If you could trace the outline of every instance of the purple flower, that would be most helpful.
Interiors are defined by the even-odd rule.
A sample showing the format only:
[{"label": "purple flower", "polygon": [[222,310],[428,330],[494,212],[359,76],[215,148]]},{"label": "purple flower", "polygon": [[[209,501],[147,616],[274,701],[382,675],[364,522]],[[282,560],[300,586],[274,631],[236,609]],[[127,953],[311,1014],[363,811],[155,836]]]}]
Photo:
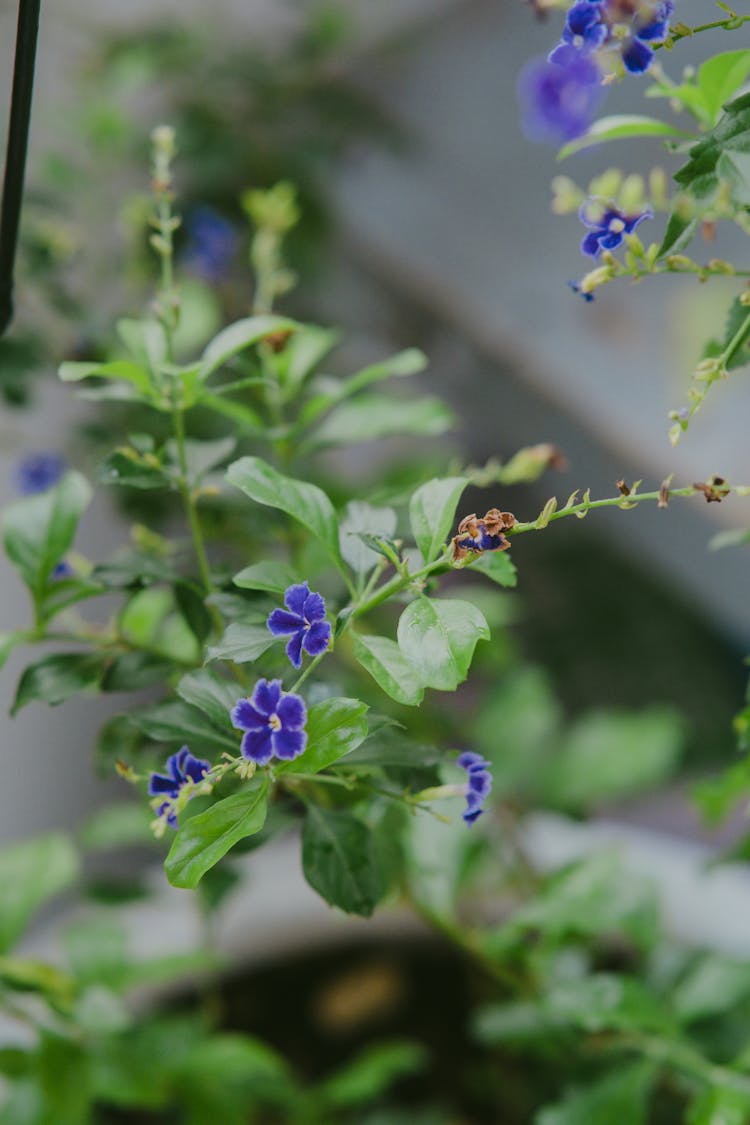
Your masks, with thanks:
[{"label": "purple flower", "polygon": [[550,53],[549,61],[558,64],[565,65],[571,61],[571,50],[586,55],[602,46],[609,34],[609,30],[603,17],[605,9],[604,0],[580,0],[568,10],[561,43]]},{"label": "purple flower", "polygon": [[530,139],[555,143],[569,141],[585,133],[591,123],[604,92],[601,83],[601,73],[593,61],[575,51],[573,55],[564,65],[541,59],[534,60],[525,67],[519,78],[518,92],[521,103],[523,128]]},{"label": "purple flower", "polygon": [[461,816],[468,825],[473,824],[484,811],[483,805],[492,788],[492,778],[490,770],[490,763],[474,752],[466,751],[457,758],[457,765],[468,772],[468,778],[464,794],[468,805]]},{"label": "purple flower", "polygon": [[230,715],[234,728],[246,731],[241,744],[242,756],[264,765],[274,756],[283,760],[294,760],[305,750],[307,738],[304,728],[307,718],[306,706],[300,696],[282,691],[280,680],[268,681],[262,678],[256,685],[251,698],[239,700]]},{"label": "purple flower", "polygon": [[585,302],[590,303],[595,300],[594,294],[590,292],[586,292],[582,290],[580,284],[570,279],[567,283],[568,287],[576,294],[580,296]]},{"label": "purple flower", "polygon": [[655,54],[649,43],[665,41],[669,33],[669,22],[674,10],[674,0],[577,0],[568,11],[560,44],[550,54],[550,61],[567,66],[575,56],[587,56],[600,49],[619,54],[626,69],[631,73],[643,73],[649,69]]},{"label": "purple flower", "polygon": [[209,282],[217,283],[224,279],[228,272],[238,245],[238,237],[234,226],[214,209],[206,205],[192,210],[186,219],[186,228],[188,239],[182,258],[183,265],[197,276]]},{"label": "purple flower", "polygon": [[589,200],[580,208],[579,217],[589,231],[581,243],[581,252],[596,258],[603,250],[614,250],[622,244],[626,233],[632,233],[641,222],[654,216],[649,207],[639,213],[628,216],[614,206],[604,208],[598,207]]},{"label": "purple flower", "polygon": [[267,627],[276,636],[291,634],[286,650],[287,655],[294,667],[300,668],[302,659],[302,650],[315,657],[327,650],[331,636],[331,625],[325,621],[325,601],[319,593],[311,592],[307,582],[287,587],[283,598],[288,610],[274,609],[267,619]]},{"label": "purple flower", "polygon": [[166,813],[167,823],[173,827],[177,827],[177,816],[172,807],[172,802],[178,798],[183,787],[188,783],[199,784],[211,768],[210,762],[195,758],[186,745],[169,757],[166,764],[167,774],[152,773],[149,780],[148,791],[151,796],[168,798],[158,807],[157,814],[160,818]]},{"label": "purple flower", "polygon": [[15,470],[15,484],[18,491],[23,495],[31,495],[41,493],[46,491],[59,482],[65,470],[66,463],[63,457],[55,453],[43,452],[29,454],[23,457],[18,463]]},{"label": "purple flower", "polygon": [[59,580],[75,576],[74,572],[70,564],[64,559],[57,563],[52,572],[51,576],[53,580]]}]

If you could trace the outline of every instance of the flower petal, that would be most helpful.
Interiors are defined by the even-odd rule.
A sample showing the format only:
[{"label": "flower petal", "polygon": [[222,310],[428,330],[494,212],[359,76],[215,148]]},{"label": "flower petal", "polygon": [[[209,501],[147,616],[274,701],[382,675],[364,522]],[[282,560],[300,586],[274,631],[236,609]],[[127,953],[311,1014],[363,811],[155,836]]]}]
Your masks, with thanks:
[{"label": "flower petal", "polygon": [[286,655],[295,668],[300,668],[302,660],[302,650],[306,629],[303,627],[298,629],[292,636],[286,646]]},{"label": "flower petal", "polygon": [[188,752],[188,753],[183,765],[183,769],[185,776],[197,784],[201,781],[211,768],[210,762],[206,760],[200,760]]},{"label": "flower petal", "polygon": [[588,255],[593,257],[597,257],[601,250],[600,243],[601,235],[595,231],[590,231],[585,237],[581,244],[581,250],[584,255]]},{"label": "flower petal", "polygon": [[236,729],[247,730],[257,730],[266,727],[268,716],[261,713],[255,708],[249,699],[241,699],[232,710],[230,714],[232,724]]},{"label": "flower petal", "polygon": [[277,608],[272,611],[268,618],[266,623],[269,630],[276,636],[288,634],[305,628],[305,620],[301,615]]},{"label": "flower petal", "polygon": [[304,605],[306,600],[310,593],[309,585],[306,581],[302,583],[289,586],[286,590],[284,596],[284,601],[287,609],[293,613],[303,616]]},{"label": "flower petal", "polygon": [[303,611],[303,615],[307,623],[312,623],[324,619],[326,611],[325,602],[324,598],[317,592],[313,592],[305,599]]},{"label": "flower petal", "polygon": [[317,656],[326,651],[330,642],[331,634],[331,625],[325,621],[317,621],[307,629],[304,635],[302,643],[305,650],[310,656]]},{"label": "flower petal", "polygon": [[284,695],[277,707],[276,712],[284,730],[301,729],[305,725],[307,718],[307,712],[305,704],[301,697],[293,693]]},{"label": "flower petal", "polygon": [[643,73],[649,69],[654,57],[654,51],[638,38],[634,37],[624,43],[621,56],[624,65],[630,73]]},{"label": "flower petal", "polygon": [[244,735],[241,745],[241,752],[244,757],[254,761],[259,764],[266,764],[273,755],[272,734],[268,726],[263,730],[251,730]]},{"label": "flower petal", "polygon": [[276,711],[281,694],[281,680],[277,679],[270,681],[261,678],[256,685],[251,698],[252,705],[262,714],[268,716]]},{"label": "flower petal", "polygon": [[307,734],[304,730],[288,729],[283,729],[274,733],[272,737],[274,754],[279,758],[285,760],[291,760],[299,756],[304,751],[307,741]]},{"label": "flower petal", "polygon": [[165,794],[174,797],[177,793],[179,787],[173,778],[157,773],[152,773],[149,779],[148,786],[148,791],[149,795],[153,796]]}]

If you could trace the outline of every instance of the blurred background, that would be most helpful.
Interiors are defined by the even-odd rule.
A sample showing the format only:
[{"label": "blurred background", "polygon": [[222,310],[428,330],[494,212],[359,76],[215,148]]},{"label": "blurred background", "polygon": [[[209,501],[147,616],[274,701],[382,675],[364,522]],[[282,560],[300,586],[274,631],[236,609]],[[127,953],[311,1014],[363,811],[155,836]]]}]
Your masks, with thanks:
[{"label": "blurred background", "polygon": [[[23,451],[55,448],[89,471],[120,417],[103,421],[54,380],[59,361],[103,349],[114,313],[141,309],[153,283],[146,238],[148,135],[155,122],[170,121],[178,129],[180,203],[186,218],[182,250],[184,292],[196,340],[248,306],[247,231],[238,199],[244,189],[290,179],[298,188],[303,218],[289,249],[301,282],[286,306],[298,316],[344,327],[346,361],[418,343],[432,359],[423,387],[446,397],[457,415],[456,429],[424,447],[424,457],[508,458],[519,446],[550,441],[566,454],[566,472],[496,498],[520,518],[531,518],[553,492],[562,499],[576,488],[611,495],[615,479],[642,479],[651,488],[672,472],[677,483],[719,474],[738,482],[750,476],[744,422],[749,388],[738,377],[712,396],[690,434],[676,451],[666,442],[667,410],[683,402],[690,371],[705,338],[723,318],[730,288],[672,279],[606,289],[593,306],[576,299],[565,283],[584,272],[578,220],[551,214],[549,181],[560,169],[553,150],[529,144],[519,130],[515,86],[521,62],[548,49],[558,17],[539,22],[525,3],[359,0],[342,3],[215,3],[209,17],[200,5],[158,3],[105,6],[61,0],[43,11],[15,326],[0,346],[2,483],[9,498],[13,464]],[[746,520],[739,500],[708,506],[699,499],[660,511],[645,505],[636,515],[613,510],[520,541],[514,553],[522,575],[512,629],[525,658],[543,666],[567,714],[590,707],[655,702],[675,705],[687,718],[689,763],[710,771],[734,753],[730,719],[742,702],[750,622],[744,549],[708,550],[713,535]],[[25,711],[2,737],[15,768],[0,829],[8,838],[79,814],[92,800],[86,747],[107,708],[99,701],[63,711],[52,751],[44,710]],[[582,184],[606,166],[642,171],[670,160],[658,145],[618,144],[573,157],[564,169]],[[96,558],[112,550],[123,536],[112,505],[100,497],[85,526],[83,548]],[[0,3],[3,111],[7,108],[16,5]],[[396,455],[390,444],[364,447],[347,470],[367,474]],[[17,624],[19,588],[14,574],[3,571],[2,628]],[[634,89],[626,83],[611,93],[608,110],[633,109]],[[17,659],[4,674],[4,702],[11,698]],[[677,801],[672,819],[691,818]],[[685,18],[701,7],[684,1]]]},{"label": "blurred background", "polygon": [[[347,0],[337,3],[234,0],[111,3],[59,0],[43,8],[15,325],[0,345],[0,500],[12,499],[14,465],[26,451],[55,450],[89,475],[131,420],[79,400],[55,379],[61,360],[106,355],[115,315],[139,315],[154,291],[147,237],[149,133],[161,121],[177,128],[185,352],[200,345],[225,319],[245,315],[251,300],[242,191],[290,180],[297,187],[302,218],[288,247],[300,283],[283,307],[300,319],[341,326],[346,334],[336,361],[347,368],[416,344],[431,357],[421,389],[449,401],[456,425],[435,424],[417,450],[424,462],[508,460],[519,447],[548,441],[562,451],[567,466],[537,483],[476,497],[531,520],[553,493],[562,501],[575,489],[607,497],[620,477],[655,489],[672,472],[678,485],[719,475],[750,484],[746,421],[750,389],[739,377],[716,390],[677,451],[667,443],[667,411],[681,404],[703,341],[722,324],[734,287],[672,279],[605,289],[591,306],[574,297],[566,283],[584,273],[578,220],[551,214],[549,182],[560,171],[553,150],[529,144],[519,129],[515,85],[523,62],[550,49],[560,15],[540,23],[522,0]],[[718,834],[702,823],[690,793],[736,758],[733,717],[743,704],[750,633],[746,548],[709,549],[716,534],[750,522],[740,499],[708,506],[700,497],[661,510],[605,511],[517,540],[518,590],[494,599],[494,649],[480,658],[481,695],[461,697],[458,715],[476,748],[495,759],[497,788],[582,818],[665,834],[664,855],[682,839],[747,852],[739,820]],[[291,1049],[309,1055],[312,1029],[321,1067],[392,1013],[446,1057],[461,1049],[451,1030],[463,1026],[473,986],[465,966],[375,944],[342,957],[324,952],[278,979],[267,971],[224,996],[230,1027],[247,1020],[272,1038],[289,1036],[288,1012],[298,1002],[308,1014]],[[53,714],[37,705],[6,719],[23,656],[14,653],[2,675],[0,838],[10,840],[53,827],[68,828],[125,787],[91,769],[97,728],[122,702],[79,700]],[[247,911],[267,921],[251,930],[257,958],[282,949],[278,934],[328,934],[342,925],[304,887],[289,849],[233,908],[224,943],[247,954]],[[169,512],[142,509],[143,496],[111,497],[101,489],[77,545],[90,558],[104,559],[124,540],[126,516],[168,522]],[[620,143],[575,157],[562,169],[582,184],[608,166],[640,171],[671,164],[659,145]],[[363,446],[329,466],[356,478],[394,480],[405,446],[391,440]],[[6,116],[17,5],[0,0],[0,121]],[[0,563],[0,630],[24,623],[23,590],[5,560]],[[171,895],[169,913],[157,916],[166,946],[190,925]],[[556,752],[570,763],[556,795],[535,788]],[[610,93],[608,112],[633,111],[638,93],[627,82]],[[587,762],[626,764],[588,792]],[[450,980],[437,1022],[430,1007],[436,973]],[[544,863],[565,851],[557,836],[536,841]],[[695,925],[707,902],[686,894],[681,908]],[[681,18],[697,17],[704,4],[681,0]],[[641,836],[641,863],[648,867],[654,836]],[[681,64],[694,58],[690,45],[681,47]]]}]

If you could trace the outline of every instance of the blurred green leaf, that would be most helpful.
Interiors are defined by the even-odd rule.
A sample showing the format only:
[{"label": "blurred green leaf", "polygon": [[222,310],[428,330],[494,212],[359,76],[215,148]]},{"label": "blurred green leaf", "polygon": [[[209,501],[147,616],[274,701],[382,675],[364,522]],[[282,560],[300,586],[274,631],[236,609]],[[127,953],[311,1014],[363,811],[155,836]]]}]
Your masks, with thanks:
[{"label": "blurred green leaf", "polygon": [[214,645],[209,646],[206,651],[206,661],[221,660],[228,660],[238,664],[254,662],[280,639],[269,632],[268,627],[234,622],[229,624],[220,640]]},{"label": "blurred green leaf", "polygon": [[43,702],[52,706],[60,704],[79,693],[98,690],[108,658],[105,652],[88,653],[65,653],[50,655],[27,667],[22,673],[11,709],[11,716],[16,714],[31,701]]},{"label": "blurred green leaf", "polygon": [[16,942],[39,907],[49,899],[67,889],[76,881],[79,870],[78,856],[68,836],[58,833],[51,833],[0,848],[0,951],[5,952]]},{"label": "blurred green leaf", "polygon": [[5,548],[11,562],[17,567],[36,601],[40,600],[55,568],[71,546],[81,516],[91,500],[92,492],[88,482],[78,472],[68,472],[57,486],[42,494],[25,498],[10,505],[4,510],[2,520]]},{"label": "blurred green leaf", "polygon": [[383,886],[372,834],[365,824],[348,812],[308,805],[302,833],[302,865],[306,880],[325,901],[348,913],[371,916],[383,892]]},{"label": "blurred green leaf", "polygon": [[275,333],[294,331],[298,326],[295,321],[270,314],[240,319],[219,332],[204,350],[200,363],[199,376],[202,381],[244,350],[259,343],[266,337]]},{"label": "blurred green leaf", "polygon": [[626,1064],[585,1087],[569,1091],[562,1101],[553,1106],[548,1106],[539,1111],[534,1119],[534,1125],[616,1125],[645,1125],[649,1119],[649,1102],[657,1074],[656,1069],[652,1063],[647,1061]]},{"label": "blurred green leaf", "polygon": [[362,1105],[375,1100],[399,1080],[423,1070],[427,1063],[426,1050],[422,1045],[408,1040],[397,1040],[369,1046],[347,1063],[332,1076],[318,1086],[315,1092],[317,1100],[331,1111]]}]

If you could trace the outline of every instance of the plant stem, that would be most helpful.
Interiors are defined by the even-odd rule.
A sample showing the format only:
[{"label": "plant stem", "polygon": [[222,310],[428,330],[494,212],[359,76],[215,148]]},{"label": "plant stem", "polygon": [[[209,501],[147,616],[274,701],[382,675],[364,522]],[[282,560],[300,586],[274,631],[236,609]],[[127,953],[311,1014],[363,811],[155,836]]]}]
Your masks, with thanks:
[{"label": "plant stem", "polygon": [[399,591],[447,565],[447,559],[445,553],[437,559],[413,573],[403,573],[399,572],[367,598],[352,607],[352,618],[359,617],[367,613]]},{"label": "plant stem", "polygon": [[670,30],[669,38],[663,43],[654,45],[654,49],[657,50],[663,47],[668,49],[680,40],[691,37],[699,33],[716,29],[737,30],[746,23],[750,21],[750,15],[742,15],[734,14],[725,18],[682,30],[678,28]]},{"label": "plant stem", "polygon": [[174,407],[173,414],[174,429],[180,473],[178,484],[189,525],[194,549],[205,595],[209,595],[213,589],[206,550],[196,504],[189,482],[185,441],[184,411],[178,402]]},{"label": "plant stem", "polygon": [[[611,507],[627,508],[643,501],[658,501],[664,497],[661,489],[657,491],[642,493],[634,492],[628,495],[619,495],[615,497],[597,500],[591,500],[585,499],[578,504],[574,504],[554,512],[548,517],[547,523],[564,517],[574,515],[585,515],[588,511],[600,508]],[[546,524],[539,526],[538,520],[524,523],[518,523],[505,534],[512,536],[535,530],[541,530]],[[691,486],[668,489],[668,496],[688,497],[701,494],[701,489]],[[745,488],[733,490],[745,492]]]}]

